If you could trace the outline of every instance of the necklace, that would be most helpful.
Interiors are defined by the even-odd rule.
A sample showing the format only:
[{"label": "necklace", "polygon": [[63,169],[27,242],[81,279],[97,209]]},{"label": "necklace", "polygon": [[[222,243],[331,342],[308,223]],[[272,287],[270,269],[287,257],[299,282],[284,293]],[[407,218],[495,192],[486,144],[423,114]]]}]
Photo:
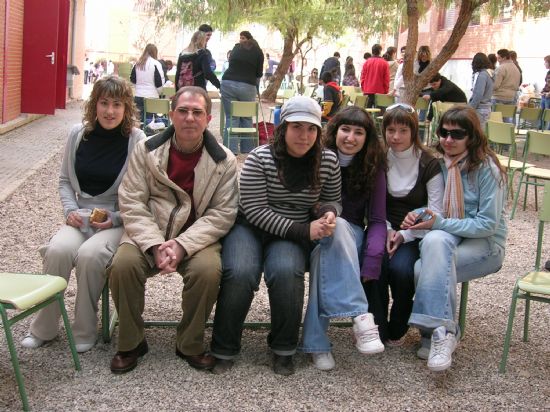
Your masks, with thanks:
[{"label": "necklace", "polygon": [[198,142],[194,147],[189,150],[186,150],[180,147],[174,134],[172,137],[171,142],[173,146],[178,152],[186,154],[190,154],[196,152],[202,146],[203,142],[203,138],[202,135],[200,139]]}]

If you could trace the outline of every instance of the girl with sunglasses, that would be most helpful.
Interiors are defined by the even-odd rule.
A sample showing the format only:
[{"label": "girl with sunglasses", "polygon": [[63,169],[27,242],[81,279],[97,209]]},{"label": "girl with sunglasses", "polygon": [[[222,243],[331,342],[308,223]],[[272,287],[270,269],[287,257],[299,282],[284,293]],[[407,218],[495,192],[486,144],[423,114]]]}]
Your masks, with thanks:
[{"label": "girl with sunglasses", "polygon": [[444,156],[441,162],[445,182],[444,205],[442,214],[427,209],[429,217],[419,223],[414,223],[418,215],[415,210],[408,214],[403,223],[404,228],[430,230],[420,244],[420,259],[415,266],[416,288],[414,304],[409,324],[431,334],[431,340],[427,367],[433,371],[443,371],[451,366],[453,353],[460,333],[455,317],[456,307],[456,284],[491,274],[499,270],[503,263],[507,230],[504,208],[506,197],[506,175],[494,153],[488,146],[488,141],[482,130],[476,111],[467,106],[457,105],[442,116],[437,132],[439,139],[436,149]]},{"label": "girl with sunglasses", "polygon": [[[342,180],[342,210],[341,217],[336,218],[336,226],[331,236],[320,239],[310,258],[310,285],[307,309],[304,321],[302,352],[311,353],[315,367],[321,370],[331,370],[335,365],[327,332],[330,317],[352,317],[353,329],[357,349],[364,354],[372,354],[384,351],[372,314],[368,313],[368,305],[360,280],[368,281],[379,277],[385,241],[385,175],[386,163],[383,149],[377,138],[375,127],[369,114],[357,107],[347,107],[336,114],[327,124],[325,146],[338,155]],[[364,220],[369,221],[366,236]]]},{"label": "girl with sunglasses", "polygon": [[[418,117],[414,108],[406,104],[399,103],[387,108],[383,118],[382,130],[387,146],[387,160],[388,164],[387,181],[386,218],[388,222],[386,248],[380,279],[363,284],[370,304],[369,310],[374,314],[375,322],[379,327],[381,339],[389,346],[398,346],[402,344],[402,338],[408,330],[408,322],[412,308],[414,292],[414,265],[419,256],[419,240],[426,232],[400,229],[401,223],[409,211],[427,206],[434,211],[441,212],[444,184],[439,163],[421,142],[419,135]],[[391,290],[392,304],[388,319],[389,295],[388,286]]]}]

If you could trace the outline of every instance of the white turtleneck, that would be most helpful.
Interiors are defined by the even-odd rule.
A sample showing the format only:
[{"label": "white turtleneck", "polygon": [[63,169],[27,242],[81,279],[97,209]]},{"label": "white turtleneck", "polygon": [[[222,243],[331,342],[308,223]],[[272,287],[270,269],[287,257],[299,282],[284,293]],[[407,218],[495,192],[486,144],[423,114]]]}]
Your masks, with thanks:
[{"label": "white turtleneck", "polygon": [[419,150],[414,150],[414,144],[411,147],[401,152],[394,151],[390,148],[387,155],[388,163],[387,183],[388,191],[393,197],[404,197],[410,192],[416,183],[418,177],[420,157],[422,152]]}]

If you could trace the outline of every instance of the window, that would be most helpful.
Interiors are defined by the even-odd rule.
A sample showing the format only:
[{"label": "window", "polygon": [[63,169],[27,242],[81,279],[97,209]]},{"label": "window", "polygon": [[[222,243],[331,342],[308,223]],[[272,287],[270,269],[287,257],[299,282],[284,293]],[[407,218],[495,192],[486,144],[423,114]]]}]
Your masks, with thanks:
[{"label": "window", "polygon": [[445,9],[440,10],[438,22],[438,30],[444,30],[451,29],[454,27],[458,14],[458,10],[455,4],[451,4]]},{"label": "window", "polygon": [[507,22],[512,20],[513,8],[513,4],[512,0],[507,0],[503,1],[500,13],[499,20],[501,22]]}]

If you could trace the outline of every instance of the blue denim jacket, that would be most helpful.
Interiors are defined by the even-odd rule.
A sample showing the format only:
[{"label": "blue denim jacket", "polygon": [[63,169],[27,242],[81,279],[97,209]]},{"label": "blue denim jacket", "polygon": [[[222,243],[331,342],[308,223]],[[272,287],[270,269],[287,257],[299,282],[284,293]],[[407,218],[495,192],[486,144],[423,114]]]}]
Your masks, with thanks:
[{"label": "blue denim jacket", "polygon": [[[476,170],[468,175],[466,171],[461,172],[464,193],[465,213],[465,219],[447,218],[437,215],[432,229],[439,229],[464,238],[480,238],[487,237],[503,248],[505,247],[507,231],[505,204],[506,198],[506,182],[501,180],[501,174],[496,164],[489,158]],[[444,181],[447,179],[448,171],[442,159],[441,162]]]}]

